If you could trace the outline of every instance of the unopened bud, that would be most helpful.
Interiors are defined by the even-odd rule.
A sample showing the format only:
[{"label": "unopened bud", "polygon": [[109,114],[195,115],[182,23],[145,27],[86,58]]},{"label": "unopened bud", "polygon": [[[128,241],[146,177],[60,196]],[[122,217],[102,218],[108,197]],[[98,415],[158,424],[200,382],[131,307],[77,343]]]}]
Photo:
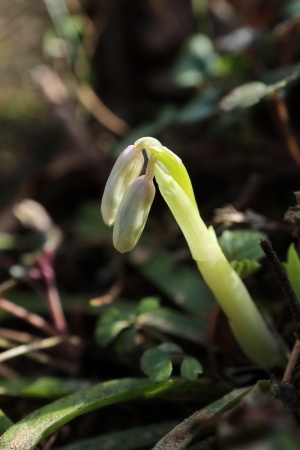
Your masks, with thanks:
[{"label": "unopened bud", "polygon": [[127,252],[133,249],[138,241],[145,226],[155,194],[155,188],[152,179],[150,179],[146,176],[140,176],[128,186],[118,212],[115,223],[113,233],[113,243],[116,249],[121,253]]},{"label": "unopened bud", "polygon": [[143,167],[144,161],[142,153],[136,150],[134,146],[130,145],[119,156],[111,172],[106,184],[101,204],[101,212],[105,223],[110,226],[114,224],[118,210],[124,194],[125,190],[129,184],[139,176]]}]

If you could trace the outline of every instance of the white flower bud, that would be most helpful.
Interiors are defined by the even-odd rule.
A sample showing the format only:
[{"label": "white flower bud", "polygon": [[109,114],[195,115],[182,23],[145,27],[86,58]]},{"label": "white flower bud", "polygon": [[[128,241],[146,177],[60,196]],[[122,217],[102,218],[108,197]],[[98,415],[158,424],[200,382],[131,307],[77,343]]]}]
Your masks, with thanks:
[{"label": "white flower bud", "polygon": [[134,146],[130,145],[119,155],[107,181],[101,203],[101,212],[105,223],[109,226],[113,225],[121,202],[125,191],[128,185],[139,176],[143,167],[144,161],[142,153],[136,150]]},{"label": "white flower bud", "polygon": [[145,226],[148,216],[155,194],[155,188],[152,179],[150,179],[146,176],[141,176],[131,183],[126,190],[121,204],[117,214],[113,232],[113,243],[115,247],[121,254],[132,250],[138,241]]}]

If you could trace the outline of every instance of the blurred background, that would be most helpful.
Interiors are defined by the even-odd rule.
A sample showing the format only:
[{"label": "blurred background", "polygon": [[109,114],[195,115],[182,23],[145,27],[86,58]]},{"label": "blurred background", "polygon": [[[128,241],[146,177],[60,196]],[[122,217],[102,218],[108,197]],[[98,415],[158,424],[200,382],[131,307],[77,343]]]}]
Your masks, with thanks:
[{"label": "blurred background", "polygon": [[[99,208],[105,183],[115,160],[122,149],[142,136],[153,136],[181,157],[190,174],[201,213],[207,224],[213,224],[218,234],[227,229],[250,228],[267,233],[284,260],[293,229],[283,218],[287,209],[296,203],[293,192],[299,189],[300,152],[298,147],[300,114],[299,104],[300,94],[300,2],[291,0],[43,0],[0,0],[0,277],[3,295],[11,302],[49,319],[45,304],[39,296],[44,285],[38,278],[44,266],[36,257],[50,248],[56,258],[51,263],[70,332],[79,335],[82,343],[71,373],[98,379],[139,373],[139,366],[96,347],[92,332],[100,307],[120,298],[137,301],[150,295],[158,295],[166,306],[181,309],[187,299],[199,299],[198,277],[184,240],[169,211],[157,194],[143,237],[134,251],[128,255],[120,255],[113,248],[110,230],[103,223]],[[69,370],[61,366],[44,366],[35,361],[20,369],[17,361],[2,370],[2,377],[49,373]],[[2,314],[2,327],[32,332],[31,325],[16,318],[16,310]],[[227,347],[223,337],[223,357],[232,360],[232,341]],[[204,310],[212,307],[211,295],[202,289]],[[34,200],[24,213],[18,208],[24,199]],[[257,279],[249,282],[259,298],[261,294]],[[266,276],[269,304],[275,293]]]}]

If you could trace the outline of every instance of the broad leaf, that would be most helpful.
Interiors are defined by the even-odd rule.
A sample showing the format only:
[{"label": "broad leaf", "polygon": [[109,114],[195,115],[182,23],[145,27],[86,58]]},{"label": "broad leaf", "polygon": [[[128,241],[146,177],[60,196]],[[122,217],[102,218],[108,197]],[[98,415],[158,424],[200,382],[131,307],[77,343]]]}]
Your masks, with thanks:
[{"label": "broad leaf", "polygon": [[118,431],[101,436],[83,440],[61,447],[55,449],[57,450],[95,450],[99,449],[104,450],[132,450],[144,448],[152,446],[175,426],[177,425],[178,421],[170,421],[166,422],[162,422],[140,427],[138,427],[122,431]]},{"label": "broad leaf", "polygon": [[256,272],[261,266],[261,264],[256,261],[251,260],[247,259],[243,259],[245,260],[239,261],[234,260],[230,263],[233,268],[242,279],[246,278]]},{"label": "broad leaf", "polygon": [[0,380],[0,394],[22,397],[50,398],[50,399],[64,396],[90,387],[94,384],[87,380],[81,379],[67,379],[51,377],[42,377],[37,379],[23,378],[12,380]]},{"label": "broad leaf", "polygon": [[222,395],[221,392],[229,388],[227,384],[219,385],[213,384],[208,380],[199,380],[199,382],[190,382],[170,381],[154,383],[144,379],[124,379],[110,381],[59,399],[33,412],[11,427],[4,433],[0,439],[0,449],[15,449],[30,450],[41,440],[48,436],[63,425],[73,419],[90,411],[110,405],[139,398],[201,398],[204,402],[209,392],[215,396]]},{"label": "broad leaf", "polygon": [[251,388],[241,388],[233,391],[222,398],[205,407],[191,416],[182,423],[178,425],[158,442],[152,450],[167,450],[165,449],[180,450],[185,449],[192,440],[197,436],[205,434],[214,427],[218,418],[226,411],[232,408]]},{"label": "broad leaf", "polygon": [[291,244],[288,250],[287,257],[287,262],[283,264],[290,282],[299,301],[300,301],[300,259],[295,247],[294,243],[292,244]]},{"label": "broad leaf", "polygon": [[261,248],[259,244],[259,240],[266,237],[264,233],[253,230],[237,230],[233,231],[225,230],[219,238],[219,243],[225,255],[229,261],[236,261],[251,260],[256,261],[264,257],[264,253]]},{"label": "broad leaf", "polygon": [[180,373],[182,377],[192,381],[197,379],[198,375],[202,373],[204,371],[203,370],[202,366],[198,360],[193,357],[188,356],[186,357],[185,357],[181,365],[180,369]]},{"label": "broad leaf", "polygon": [[172,372],[173,367],[170,355],[164,351],[158,348],[154,348],[146,351],[143,355],[141,359],[141,367],[144,373],[148,376],[151,381],[163,381],[168,380]]}]

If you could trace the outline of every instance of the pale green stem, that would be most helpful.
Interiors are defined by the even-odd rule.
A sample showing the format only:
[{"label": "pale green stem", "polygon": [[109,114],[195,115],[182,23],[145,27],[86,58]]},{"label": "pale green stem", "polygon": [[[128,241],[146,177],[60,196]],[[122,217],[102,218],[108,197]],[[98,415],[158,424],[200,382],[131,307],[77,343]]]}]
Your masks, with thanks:
[{"label": "pale green stem", "polygon": [[156,167],[155,175],[161,193],[179,225],[186,239],[192,254],[205,281],[214,294],[219,304],[228,318],[229,322],[237,340],[244,351],[254,362],[263,367],[271,367],[282,362],[284,358],[275,339],[265,323],[261,315],[252,300],[243,282],[226,259],[218,243],[213,229],[207,229],[198,212],[194,207],[191,201],[183,190],[173,178],[158,167]]}]

